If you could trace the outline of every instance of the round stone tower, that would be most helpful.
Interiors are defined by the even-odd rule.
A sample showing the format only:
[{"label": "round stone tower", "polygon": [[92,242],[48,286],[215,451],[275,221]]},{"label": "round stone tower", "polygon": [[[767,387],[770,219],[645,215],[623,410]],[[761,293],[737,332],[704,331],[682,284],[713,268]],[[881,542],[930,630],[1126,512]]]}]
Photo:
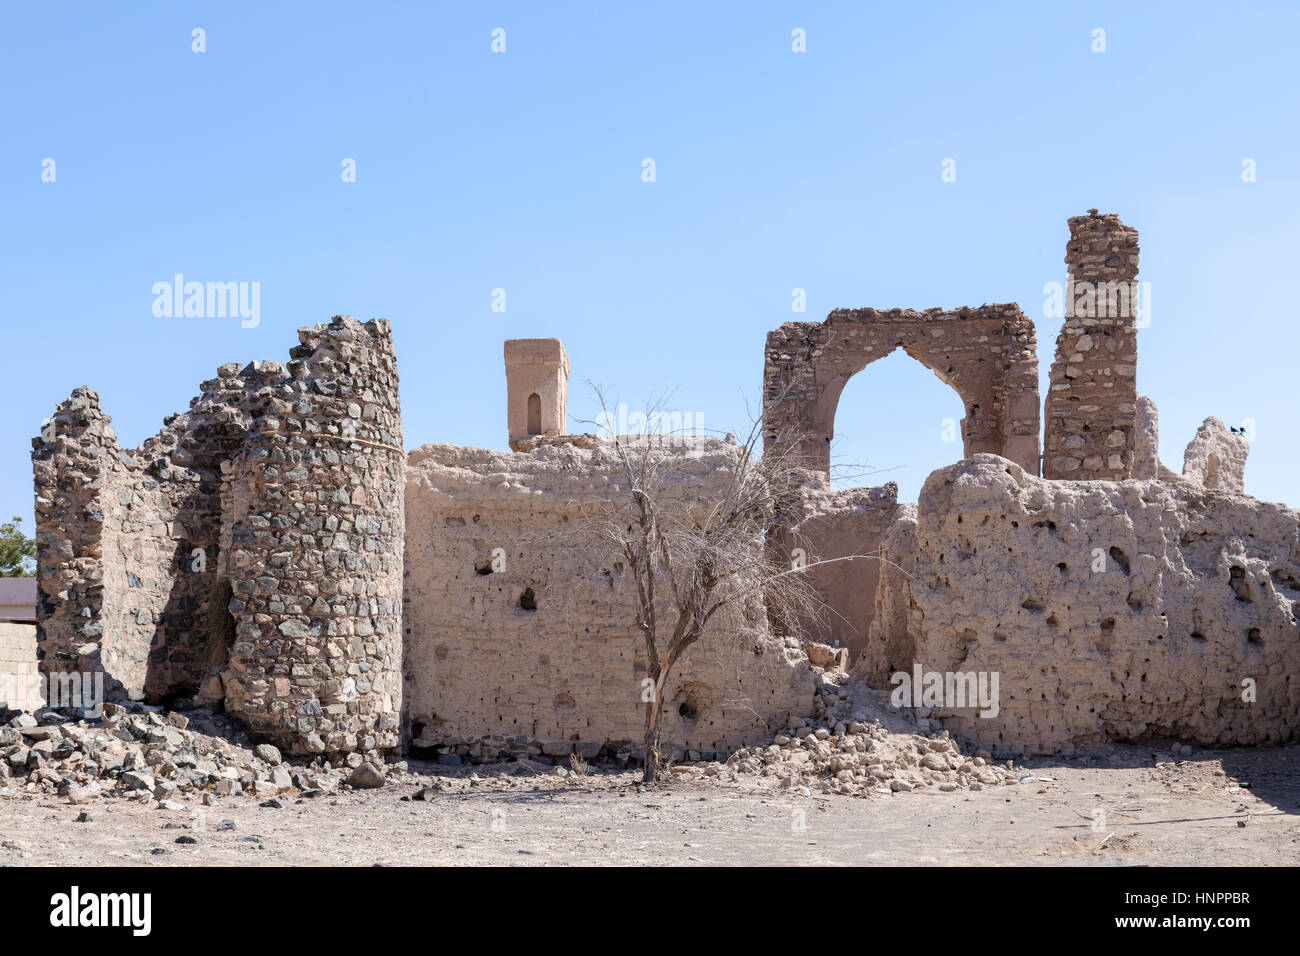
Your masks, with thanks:
[{"label": "round stone tower", "polygon": [[295,753],[384,750],[399,744],[405,455],[402,445],[397,370],[389,323],[336,316],[329,325],[302,329],[283,383],[253,409],[252,426],[226,495],[229,535],[222,569],[229,576],[234,636],[224,680],[227,711],[244,720],[253,735]]}]

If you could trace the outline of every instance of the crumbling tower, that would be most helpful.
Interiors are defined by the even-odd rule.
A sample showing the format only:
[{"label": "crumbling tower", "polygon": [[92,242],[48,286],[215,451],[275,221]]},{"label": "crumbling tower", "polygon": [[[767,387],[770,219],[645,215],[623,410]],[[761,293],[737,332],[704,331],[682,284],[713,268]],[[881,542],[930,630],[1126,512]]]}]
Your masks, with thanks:
[{"label": "crumbling tower", "polygon": [[556,338],[506,340],[504,350],[507,382],[508,428],[511,447],[539,436],[554,437],[565,434],[567,418],[567,383],[569,371],[568,359],[560,339]]},{"label": "crumbling tower", "polygon": [[271,739],[292,752],[368,751],[397,747],[401,694],[401,605],[403,568],[405,455],[402,445],[396,364],[388,322],[335,317],[329,325],[299,330],[301,345],[291,351],[288,380],[258,410],[228,494],[230,605],[235,630],[228,668],[223,675],[227,710],[244,720],[255,737]]},{"label": "crumbling tower", "polygon": [[1071,235],[1065,258],[1068,274],[1064,324],[1058,339],[1045,406],[1044,478],[1087,480],[1120,480],[1131,476],[1136,438],[1136,320],[1138,308],[1138,233],[1113,214],[1100,215],[1096,209],[1068,220]]}]

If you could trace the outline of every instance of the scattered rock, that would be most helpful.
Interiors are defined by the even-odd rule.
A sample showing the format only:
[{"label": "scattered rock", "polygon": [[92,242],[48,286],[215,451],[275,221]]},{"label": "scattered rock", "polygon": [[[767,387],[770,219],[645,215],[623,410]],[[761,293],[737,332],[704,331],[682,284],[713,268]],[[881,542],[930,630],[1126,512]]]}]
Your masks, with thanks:
[{"label": "scattered rock", "polygon": [[347,779],[347,784],[358,789],[376,789],[385,786],[385,778],[371,763],[366,762],[359,765]]}]

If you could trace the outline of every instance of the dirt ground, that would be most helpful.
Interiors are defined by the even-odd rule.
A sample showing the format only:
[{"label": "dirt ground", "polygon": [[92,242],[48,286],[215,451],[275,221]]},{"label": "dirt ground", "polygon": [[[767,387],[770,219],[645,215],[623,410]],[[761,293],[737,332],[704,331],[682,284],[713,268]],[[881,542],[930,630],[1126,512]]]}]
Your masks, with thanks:
[{"label": "dirt ground", "polygon": [[[278,810],[246,797],[223,798],[214,806],[190,805],[185,811],[156,809],[153,802],[105,798],[84,807],[21,793],[0,799],[0,864],[21,866],[350,865],[965,865],[1299,865],[1300,861],[1300,747],[1204,751],[1180,761],[1151,748],[1124,745],[1087,758],[1020,762],[1034,780],[1007,786],[947,793],[930,790],[863,797],[787,794],[772,778],[744,777],[734,783],[682,774],[665,787],[641,792],[635,774],[594,771],[586,776],[495,777],[416,764],[400,785],[307,798],[284,797]],[[426,799],[412,799],[425,784],[435,788]],[[73,822],[85,808],[90,822]]]}]

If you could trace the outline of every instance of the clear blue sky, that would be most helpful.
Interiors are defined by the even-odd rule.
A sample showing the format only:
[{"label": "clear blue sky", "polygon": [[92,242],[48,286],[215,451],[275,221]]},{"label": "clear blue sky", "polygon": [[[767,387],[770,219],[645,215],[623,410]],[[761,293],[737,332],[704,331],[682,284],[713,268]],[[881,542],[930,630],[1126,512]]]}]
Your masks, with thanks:
[{"label": "clear blue sky", "polygon": [[[30,440],[59,400],[81,383],[97,388],[125,446],[139,445],[224,362],[286,358],[297,328],[339,313],[391,319],[399,351],[406,441],[505,447],[504,338],[560,335],[572,359],[571,419],[595,416],[586,378],[605,383],[634,409],[660,390],[714,428],[740,431],[759,394],[765,332],[788,320],[818,320],[836,306],[929,307],[1016,301],[1037,322],[1044,383],[1060,320],[1043,318],[1043,283],[1064,279],[1065,218],[1099,206],[1141,230],[1141,279],[1152,282],[1152,325],[1140,333],[1139,389],[1159,403],[1163,461],[1180,470],[1183,448],[1204,416],[1256,423],[1246,488],[1261,498],[1300,504],[1296,387],[1300,334],[1289,284],[1300,258],[1300,133],[1295,45],[1300,16],[1285,4],[1090,3],[956,4],[432,4],[96,3],[7,4],[0,16],[0,77],[4,82],[0,190],[6,414],[0,418],[0,517],[32,515]],[[888,469],[912,500],[927,472],[958,457],[941,439],[942,419],[962,415],[955,393],[898,352],[852,380],[839,407],[837,456]],[[245,330],[236,319],[154,317],[152,286],[179,271],[191,280],[260,282],[261,325]],[[807,289],[807,314],[791,313],[792,288]],[[491,53],[491,30],[506,29],[506,53]],[[807,53],[791,52],[792,29],[806,30]],[[506,289],[507,312],[491,311],[492,289]],[[205,29],[207,53],[191,52],[193,28]],[[656,160],[657,182],[641,182],[643,158]],[[1256,160],[1257,182],[1242,183],[1241,161]],[[341,182],[343,159],[356,160],[357,182]],[[957,182],[941,182],[943,159],[956,160]],[[41,182],[43,159],[56,160],[56,182]],[[1092,52],[1094,28],[1106,30],[1106,53]]]}]

